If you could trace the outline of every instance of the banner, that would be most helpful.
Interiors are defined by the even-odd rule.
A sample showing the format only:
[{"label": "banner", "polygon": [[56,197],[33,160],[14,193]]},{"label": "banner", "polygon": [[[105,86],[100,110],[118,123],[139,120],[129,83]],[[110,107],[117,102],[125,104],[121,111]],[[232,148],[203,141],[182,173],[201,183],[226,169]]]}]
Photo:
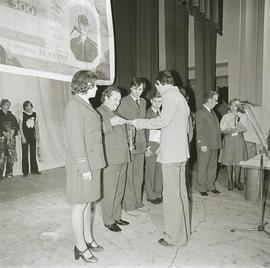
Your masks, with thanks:
[{"label": "banner", "polygon": [[81,69],[89,69],[93,71],[97,74],[98,78],[97,84],[102,85],[108,85],[113,84],[115,73],[114,39],[111,6],[110,0],[0,0],[0,71],[8,72],[25,75],[35,76],[66,81],[71,81],[72,75],[77,71]]}]

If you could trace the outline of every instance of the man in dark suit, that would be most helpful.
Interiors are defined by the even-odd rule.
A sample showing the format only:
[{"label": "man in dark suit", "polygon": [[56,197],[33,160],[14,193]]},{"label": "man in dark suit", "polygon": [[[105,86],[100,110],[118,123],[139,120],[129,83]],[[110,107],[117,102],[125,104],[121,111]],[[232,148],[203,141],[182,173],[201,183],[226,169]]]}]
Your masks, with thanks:
[{"label": "man in dark suit", "polygon": [[201,109],[196,112],[196,132],[198,159],[198,185],[199,191],[202,196],[207,196],[209,191],[215,194],[221,193],[216,189],[215,184],[216,177],[217,165],[218,150],[222,148],[221,137],[221,133],[218,119],[214,111],[212,110],[218,102],[218,93],[214,91],[206,92],[204,98],[204,103]]},{"label": "man in dark suit", "polygon": [[[145,187],[147,199],[150,202],[154,204],[158,204],[162,202],[162,185],[163,187],[162,178],[162,169],[161,165],[157,160],[157,151],[160,145],[160,138],[161,130],[157,129],[152,130],[146,130],[147,142],[147,150],[145,154]],[[156,94],[151,100],[151,107],[148,108],[146,114],[146,119],[149,119],[158,117],[160,113],[161,101],[161,96]]]},{"label": "man in dark suit", "polygon": [[97,50],[97,46],[95,42],[91,40],[88,36],[88,33],[89,25],[87,17],[84,15],[79,15],[78,18],[78,27],[74,27],[71,33],[72,34],[75,30],[79,32],[79,36],[71,39],[70,42],[70,47],[74,55],[77,60],[87,62],[91,62],[96,58],[98,54]]},{"label": "man in dark suit", "polygon": [[[110,231],[117,232],[122,230],[118,225],[129,225],[127,221],[122,220],[122,206],[121,208],[126,182],[127,163],[128,163],[130,159],[126,133],[126,128],[120,118],[116,119],[114,111],[116,110],[120,103],[121,98],[121,94],[119,89],[115,87],[108,87],[103,92],[101,97],[102,105],[97,108],[97,110],[101,116],[103,134],[103,138],[105,157],[107,165],[103,170],[103,188],[102,211],[104,224]],[[116,122],[117,119],[120,122]]]},{"label": "man in dark suit", "polygon": [[[128,164],[127,177],[126,187],[124,197],[123,207],[130,215],[134,216],[138,216],[140,215],[139,211],[147,211],[142,202],[142,186],[144,175],[144,155],[146,151],[146,139],[145,130],[137,130],[135,144],[136,148],[131,150],[131,163]],[[123,98],[117,110],[120,116],[124,118],[129,120],[133,120],[136,118],[146,118],[146,101],[140,97],[142,93],[145,88],[145,82],[140,78],[133,78],[130,89],[131,93],[127,96]]]}]

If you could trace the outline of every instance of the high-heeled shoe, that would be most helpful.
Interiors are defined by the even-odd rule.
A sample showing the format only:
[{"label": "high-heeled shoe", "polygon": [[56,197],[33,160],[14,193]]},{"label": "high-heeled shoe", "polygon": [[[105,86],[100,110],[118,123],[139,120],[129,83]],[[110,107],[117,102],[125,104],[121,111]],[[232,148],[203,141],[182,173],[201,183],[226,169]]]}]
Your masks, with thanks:
[{"label": "high-heeled shoe", "polygon": [[[96,239],[94,239],[89,243],[86,242],[86,244],[89,250],[90,249],[92,251],[96,252],[100,252],[104,250],[104,247],[101,246],[97,244],[98,243],[94,240]],[[94,242],[96,245],[95,247],[93,244]]]},{"label": "high-heeled shoe", "polygon": [[98,257],[97,259],[92,253],[92,256],[90,257],[85,257],[84,254],[90,249],[88,248],[87,248],[83,251],[78,250],[76,246],[74,248],[74,252],[75,260],[79,260],[77,259],[82,258],[85,262],[90,263],[95,263],[98,261]]}]

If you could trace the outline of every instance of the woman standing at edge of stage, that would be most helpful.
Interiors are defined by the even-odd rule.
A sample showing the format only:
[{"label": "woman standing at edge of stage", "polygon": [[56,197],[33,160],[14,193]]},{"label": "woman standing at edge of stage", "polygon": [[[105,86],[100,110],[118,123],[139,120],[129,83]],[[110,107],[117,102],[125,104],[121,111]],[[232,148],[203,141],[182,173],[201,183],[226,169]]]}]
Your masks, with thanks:
[{"label": "woman standing at edge of stage", "polygon": [[105,165],[103,150],[101,130],[100,118],[89,102],[89,98],[95,97],[97,89],[95,84],[96,80],[96,75],[90,71],[86,70],[81,70],[74,74],[71,84],[72,92],[72,96],[65,110],[65,135],[66,157],[67,193],[67,199],[72,207],[72,225],[75,241],[74,254],[76,260],[81,258],[86,262],[93,263],[99,260],[93,255],[92,251],[98,252],[104,249],[102,246],[98,245],[93,235],[93,223],[91,220],[91,206],[94,206],[96,201],[101,197],[100,182],[100,171]]}]

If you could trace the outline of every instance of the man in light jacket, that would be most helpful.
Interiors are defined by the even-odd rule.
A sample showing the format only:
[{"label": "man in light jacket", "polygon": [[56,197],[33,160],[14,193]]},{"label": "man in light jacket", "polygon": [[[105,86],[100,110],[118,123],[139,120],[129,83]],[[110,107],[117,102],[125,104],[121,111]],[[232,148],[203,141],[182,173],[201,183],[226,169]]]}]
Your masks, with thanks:
[{"label": "man in light jacket", "polygon": [[190,235],[190,230],[189,207],[188,200],[185,177],[185,168],[186,162],[189,157],[188,138],[188,119],[190,112],[189,107],[185,99],[176,86],[174,86],[174,82],[170,72],[166,71],[161,71],[157,73],[155,86],[162,97],[162,110],[160,114],[157,118],[149,119],[136,119],[132,122],[137,129],[161,129],[161,135],[160,148],[157,153],[158,154],[157,161],[162,163],[163,183],[163,194],[164,224],[165,230],[164,237],[158,241],[162,246],[181,245],[186,245]]}]

